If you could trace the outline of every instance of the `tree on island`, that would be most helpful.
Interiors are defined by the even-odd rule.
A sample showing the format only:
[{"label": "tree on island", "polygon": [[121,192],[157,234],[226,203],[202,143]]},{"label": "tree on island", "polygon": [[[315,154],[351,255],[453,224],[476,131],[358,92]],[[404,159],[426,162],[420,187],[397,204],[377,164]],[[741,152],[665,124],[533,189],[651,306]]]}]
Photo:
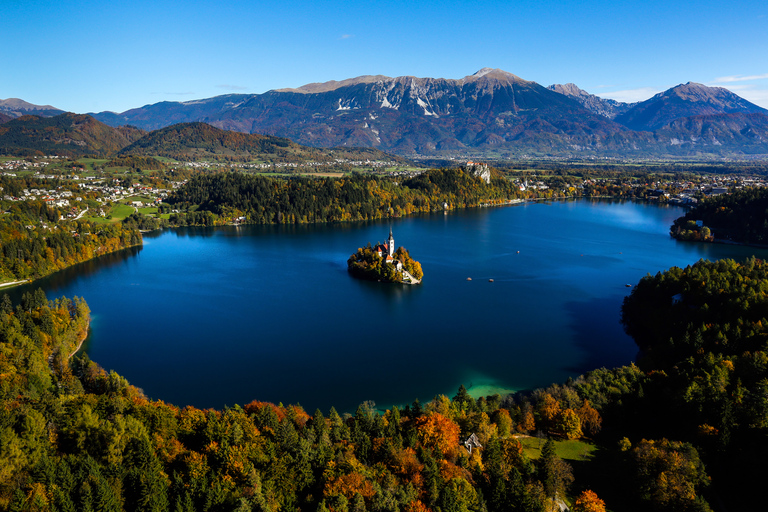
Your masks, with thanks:
[{"label": "tree on island", "polygon": [[403,268],[415,278],[421,280],[423,276],[423,271],[420,263],[410,257],[409,252],[402,246],[395,251],[395,258],[402,262]]}]

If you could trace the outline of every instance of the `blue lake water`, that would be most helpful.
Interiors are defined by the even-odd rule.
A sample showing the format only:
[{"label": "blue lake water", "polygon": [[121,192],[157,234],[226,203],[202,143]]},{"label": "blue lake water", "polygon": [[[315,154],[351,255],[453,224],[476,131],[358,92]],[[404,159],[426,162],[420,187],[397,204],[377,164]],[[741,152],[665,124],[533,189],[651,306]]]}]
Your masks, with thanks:
[{"label": "blue lake water", "polygon": [[[151,397],[179,405],[219,408],[255,400],[301,404],[311,413],[317,408],[352,412],[361,401],[372,400],[382,407],[430,399],[441,392],[452,397],[460,383],[477,392],[528,389],[566,380],[592,368],[628,364],[636,356],[636,348],[619,323],[621,301],[642,276],[705,259],[765,257],[767,252],[745,247],[677,242],[668,236],[669,226],[684,210],[641,203],[579,200],[466,210],[410,217],[386,222],[301,226],[259,226],[179,229],[146,236],[144,245],[68,269],[48,278],[12,291],[15,301],[24,290],[43,287],[50,299],[60,295],[85,297],[92,311],[92,331],[84,350],[107,370],[115,370]],[[420,286],[389,285],[355,280],[346,272],[346,259],[361,245],[385,241],[391,225],[396,244],[405,246],[424,268],[425,280]]]}]

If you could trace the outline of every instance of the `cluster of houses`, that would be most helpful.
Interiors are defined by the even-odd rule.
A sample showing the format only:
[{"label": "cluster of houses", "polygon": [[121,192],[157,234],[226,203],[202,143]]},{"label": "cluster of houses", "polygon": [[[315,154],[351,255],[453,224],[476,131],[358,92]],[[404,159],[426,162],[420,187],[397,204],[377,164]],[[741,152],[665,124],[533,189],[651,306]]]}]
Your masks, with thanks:
[{"label": "cluster of houses", "polygon": [[[110,203],[125,201],[133,196],[139,195],[150,200],[134,200],[129,203],[135,208],[156,205],[162,202],[168,195],[168,190],[140,185],[124,187],[118,179],[95,179],[91,177],[81,177],[75,176],[66,178],[78,181],[77,190],[59,188],[54,190],[39,188],[24,189],[17,197],[3,192],[0,187],[0,197],[7,201],[25,201],[42,200],[51,206],[65,209],[61,219],[73,219],[80,218],[89,209],[83,204],[78,204],[86,198],[93,198],[104,207],[90,210],[97,215],[105,216],[109,209],[105,206]],[[36,173],[34,178],[45,178],[46,176]],[[181,182],[175,184],[175,188],[183,183]]]},{"label": "cluster of houses", "polygon": [[[761,187],[768,186],[768,182],[761,178],[749,177],[723,177],[715,176],[703,183],[681,182],[673,182],[667,190],[657,189],[654,191],[659,197],[664,196],[671,204],[688,205],[694,205],[698,203],[700,197],[715,197],[723,194],[727,194],[732,189],[738,189],[746,187]],[[670,189],[674,191],[670,193]]]},{"label": "cluster of houses", "polygon": [[63,157],[51,156],[47,156],[42,159],[35,159],[31,161],[27,160],[10,160],[0,161],[0,171],[7,175],[15,176],[16,175],[8,172],[9,171],[19,171],[32,170],[46,167],[50,162],[46,160],[53,160]]},{"label": "cluster of houses", "polygon": [[[708,175],[701,182],[669,180],[659,180],[648,183],[646,182],[630,181],[620,178],[583,179],[580,183],[573,183],[571,186],[578,191],[588,186],[615,185],[634,189],[638,188],[650,189],[650,193],[646,197],[652,200],[661,200],[680,205],[694,205],[703,197],[712,197],[727,193],[732,190],[748,187],[763,187],[768,186],[768,178],[760,176]],[[547,177],[537,177],[533,176],[529,179],[519,179],[514,181],[522,191],[529,190],[546,190],[551,186],[547,184]]]},{"label": "cluster of houses", "polygon": [[186,167],[196,169],[208,169],[220,167],[247,170],[293,170],[302,169],[311,172],[321,169],[331,169],[343,165],[354,167],[360,167],[376,169],[391,168],[400,165],[396,161],[335,159],[331,161],[286,162],[266,163],[238,163],[228,162],[224,163],[212,162],[186,162],[182,165]]},{"label": "cluster of houses", "polygon": [[7,194],[3,195],[3,200],[11,201],[42,200],[53,206],[64,207],[68,207],[70,204],[70,199],[78,201],[82,201],[82,197],[73,197],[73,193],[68,190],[49,190],[33,188],[31,189],[24,189],[19,197],[12,196]]}]

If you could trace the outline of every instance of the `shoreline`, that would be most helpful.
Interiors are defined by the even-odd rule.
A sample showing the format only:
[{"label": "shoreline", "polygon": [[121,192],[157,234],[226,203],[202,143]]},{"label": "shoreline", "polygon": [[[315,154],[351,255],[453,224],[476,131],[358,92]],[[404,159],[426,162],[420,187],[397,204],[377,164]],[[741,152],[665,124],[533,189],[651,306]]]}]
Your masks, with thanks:
[{"label": "shoreline", "polygon": [[91,318],[89,314],[87,323],[85,327],[84,332],[80,337],[78,344],[74,351],[68,356],[68,360],[72,358],[82,347],[85,341],[88,337],[90,329]]},{"label": "shoreline", "polygon": [[754,244],[742,242],[732,241],[734,240],[715,239],[710,241],[696,240],[684,240],[671,235],[672,238],[679,242],[688,242],[706,244],[717,244],[737,246],[758,248],[759,249],[768,249],[768,244]]},{"label": "shoreline", "polygon": [[0,284],[0,289],[13,286],[28,283],[32,281],[30,280],[20,280],[22,281],[17,281],[5,283]]},{"label": "shoreline", "polygon": [[[141,230],[141,233],[161,232],[168,230],[193,227],[198,228],[204,227],[208,228],[254,226],[315,225],[344,224],[358,222],[366,222],[389,221],[393,219],[404,218],[424,214],[429,214],[476,208],[501,207],[518,205],[530,202],[572,200],[608,200],[631,201],[655,203],[641,197],[627,197],[607,195],[593,196],[573,195],[575,196],[536,197],[505,199],[498,202],[483,202],[473,206],[454,207],[446,208],[441,207],[424,211],[415,211],[410,213],[377,218],[319,221],[307,221],[292,223],[264,222],[257,222],[245,221],[241,222],[225,221],[219,224],[207,225],[194,224],[167,226],[162,226],[149,230]],[[656,204],[667,205],[668,203],[655,202]]]},{"label": "shoreline", "polygon": [[120,247],[114,250],[94,255],[94,256],[68,265],[62,268],[57,269],[51,272],[46,273],[34,278],[18,281],[0,284],[0,289],[13,286],[25,284],[29,284],[34,282],[75,266],[92,261],[104,256],[110,255],[123,250],[138,247],[143,247],[143,239],[137,244],[128,245],[124,247]]}]

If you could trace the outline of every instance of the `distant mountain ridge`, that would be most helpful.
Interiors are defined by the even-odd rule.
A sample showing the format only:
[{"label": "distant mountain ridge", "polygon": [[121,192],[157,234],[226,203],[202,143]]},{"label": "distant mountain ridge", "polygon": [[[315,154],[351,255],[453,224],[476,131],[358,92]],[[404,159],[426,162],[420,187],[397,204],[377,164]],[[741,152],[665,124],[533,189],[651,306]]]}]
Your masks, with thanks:
[{"label": "distant mountain ridge", "polygon": [[12,118],[16,118],[25,115],[34,115],[46,117],[50,117],[62,114],[65,112],[49,105],[35,105],[17,98],[10,98],[5,100],[0,100],[0,114],[4,114]]},{"label": "distant mountain ridge", "polygon": [[93,114],[110,125],[128,124],[150,130],[172,123],[202,121],[224,129],[281,136],[302,144],[320,147],[347,146],[366,146],[407,155],[473,150],[518,149],[543,154],[565,151],[574,146],[591,147],[596,136],[601,139],[625,130],[610,121],[587,111],[574,100],[507,72],[487,68],[458,80],[408,77],[370,77],[324,85],[311,85],[298,92],[269,91],[259,95],[229,95],[191,102],[179,103],[164,102],[117,114],[111,113]]},{"label": "distant mountain ridge", "polygon": [[746,155],[764,153],[766,144],[768,140],[768,116],[761,113],[739,113],[693,116],[676,119],[653,133],[660,137],[668,137],[672,145],[678,146],[682,149],[696,146],[737,150]]},{"label": "distant mountain ridge", "polygon": [[714,115],[740,113],[745,114],[768,114],[768,110],[753,104],[726,89],[718,87],[710,87],[695,83],[690,82],[677,86],[658,94],[647,100],[636,104],[625,112],[617,116],[615,120],[631,129],[651,131],[658,129],[678,119],[688,117],[705,115],[710,116]]},{"label": "distant mountain ridge", "polygon": [[[176,123],[203,122],[227,130],[284,137],[303,145],[319,147],[370,147],[407,156],[483,156],[490,157],[547,156],[570,157],[592,156],[627,157],[711,157],[768,154],[768,141],[764,136],[762,119],[768,112],[726,90],[688,83],[675,87],[644,102],[628,104],[592,95],[572,84],[545,87],[499,69],[486,68],[460,79],[397,77],[369,75],[344,80],[309,84],[297,88],[273,90],[262,94],[233,94],[186,102],[162,102],[119,113],[106,112],[92,115],[111,126],[132,125],[150,131]],[[695,122],[674,122],[684,118],[708,115],[706,132],[717,136],[703,136]],[[717,117],[740,113],[760,116],[740,118]],[[737,124],[743,125],[741,131],[733,132]]]}]

